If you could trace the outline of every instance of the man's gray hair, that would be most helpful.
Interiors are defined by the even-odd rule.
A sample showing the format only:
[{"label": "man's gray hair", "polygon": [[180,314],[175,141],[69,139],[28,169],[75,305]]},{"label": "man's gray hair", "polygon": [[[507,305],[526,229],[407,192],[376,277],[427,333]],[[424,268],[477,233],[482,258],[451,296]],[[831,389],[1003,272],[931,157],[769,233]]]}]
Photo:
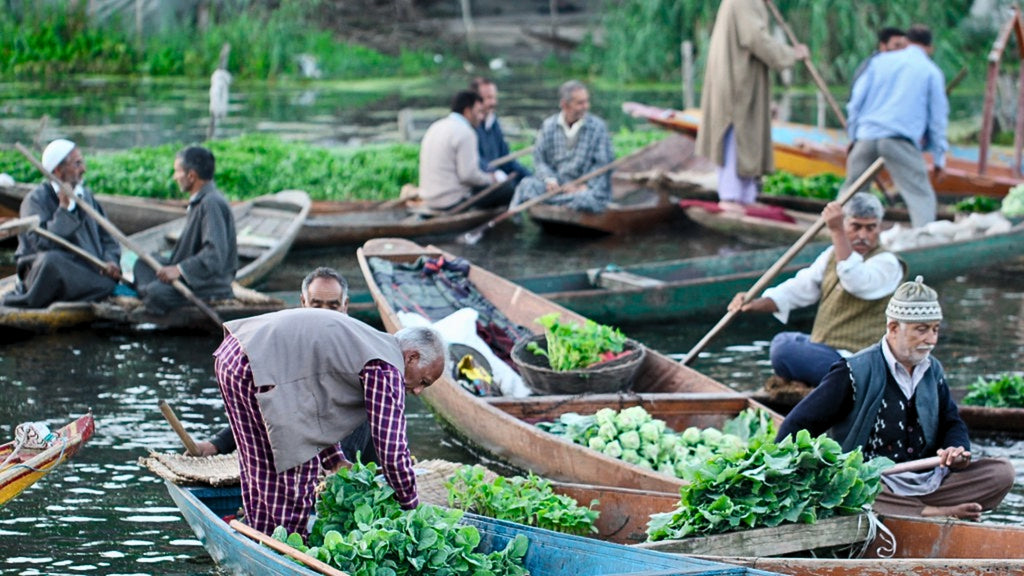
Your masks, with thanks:
[{"label": "man's gray hair", "polygon": [[446,344],[438,331],[431,327],[415,326],[401,329],[395,333],[395,337],[398,341],[403,352],[413,350],[418,351],[420,358],[419,367],[426,367],[432,364],[438,359],[446,360]]},{"label": "man's gray hair", "polygon": [[301,286],[301,293],[304,297],[308,297],[308,289],[310,284],[318,278],[324,278],[336,280],[341,288],[341,298],[343,302],[348,298],[348,283],[346,279],[340,275],[337,271],[332,268],[324,266],[320,266],[309,273],[303,280]]},{"label": "man's gray hair", "polygon": [[586,86],[582,83],[576,80],[568,80],[560,86],[558,91],[560,103],[568,102],[572,98],[572,94],[578,90],[586,90]]},{"label": "man's gray hair", "polygon": [[871,193],[863,192],[858,192],[849,199],[843,207],[843,214],[845,218],[873,219],[881,221],[884,215],[884,209],[879,199]]}]

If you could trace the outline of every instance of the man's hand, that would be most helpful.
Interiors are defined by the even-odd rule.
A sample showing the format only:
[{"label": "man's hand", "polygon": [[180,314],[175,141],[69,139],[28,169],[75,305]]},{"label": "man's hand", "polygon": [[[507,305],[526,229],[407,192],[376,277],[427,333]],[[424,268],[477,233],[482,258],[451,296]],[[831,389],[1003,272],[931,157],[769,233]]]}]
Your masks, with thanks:
[{"label": "man's hand", "polygon": [[968,467],[971,461],[971,453],[964,448],[959,447],[951,447],[940,449],[936,452],[940,460],[940,465],[948,467],[952,469],[962,469]]},{"label": "man's hand", "polygon": [[114,279],[116,281],[120,281],[121,277],[121,270],[119,265],[112,262],[108,262],[102,271],[103,274]]},{"label": "man's hand", "polygon": [[729,312],[776,312],[778,309],[774,301],[769,298],[756,298],[748,303],[743,304],[746,293],[737,293],[734,297],[727,308]]},{"label": "man's hand", "polygon": [[556,190],[560,186],[558,182],[557,181],[552,179],[553,180],[547,180],[546,183],[546,191],[549,192]]},{"label": "man's hand", "polygon": [[157,271],[157,278],[161,281],[169,284],[180,278],[181,273],[176,265],[171,265],[169,266],[164,266]]},{"label": "man's hand", "polygon": [[936,182],[942,181],[945,177],[945,172],[944,168],[936,165],[933,169],[933,177]]},{"label": "man's hand", "polygon": [[[213,456],[219,454],[218,450],[210,441],[206,441],[196,443],[196,447],[200,453],[199,456]],[[184,455],[189,455],[187,450]]]},{"label": "man's hand", "polygon": [[810,55],[808,47],[804,44],[799,44],[795,46],[794,45],[793,49],[797,59],[802,60],[808,59]]},{"label": "man's hand", "polygon": [[835,232],[844,233],[844,215],[842,209],[842,205],[837,202],[833,201],[826,204],[822,212],[822,217],[825,221],[827,226],[831,232]]}]

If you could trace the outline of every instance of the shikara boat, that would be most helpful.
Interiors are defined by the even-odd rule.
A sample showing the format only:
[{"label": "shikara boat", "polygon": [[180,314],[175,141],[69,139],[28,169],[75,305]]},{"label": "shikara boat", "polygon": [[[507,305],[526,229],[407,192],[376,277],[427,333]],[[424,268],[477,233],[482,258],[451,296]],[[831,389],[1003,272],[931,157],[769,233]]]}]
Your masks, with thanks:
[{"label": "shikara boat", "polygon": [[[311,205],[308,195],[304,191],[289,190],[259,197],[232,207],[237,235],[237,246],[240,263],[234,280],[243,286],[251,286],[260,282],[278,265],[283,261],[307,218]],[[181,218],[133,235],[129,238],[141,249],[154,254],[171,250],[184,227],[185,219]],[[122,269],[129,270],[134,266],[133,255],[126,251],[122,258]]]},{"label": "shikara boat", "polygon": [[681,213],[675,199],[665,192],[648,189],[640,189],[617,196],[602,213],[588,213],[570,209],[563,206],[542,203],[533,206],[527,210],[530,217],[547,231],[562,233],[606,234],[628,234],[643,231],[663,222],[669,221]]},{"label": "shikara boat", "polygon": [[[470,514],[466,514],[461,522],[477,528],[482,536],[479,549],[486,552],[503,549],[510,540],[521,533],[530,540],[523,566],[532,574],[547,576],[587,576],[636,574],[665,575],[766,575],[771,573],[755,569],[742,568],[717,562],[628,547],[613,543],[573,536]],[[229,574],[247,575],[284,576],[321,573],[301,565],[249,539],[230,527],[222,518],[235,514],[242,502],[239,488],[199,488],[181,487],[166,481],[167,490],[185,519],[221,570]]]},{"label": "shikara boat", "polygon": [[[214,327],[209,318],[195,306],[185,306],[176,310],[172,314],[156,315],[148,313],[140,300],[132,297],[113,297],[102,301],[91,303],[95,320],[134,327],[142,326],[169,329],[201,329]],[[287,304],[281,300],[242,286],[237,283],[233,283],[234,298],[208,302],[221,320],[225,321],[267,313],[287,308]]]},{"label": "shikara boat", "polygon": [[48,447],[40,450],[20,448],[14,440],[0,446],[0,507],[64,462],[71,458],[93,434],[95,426],[92,414],[88,413],[53,432],[56,437],[48,443]]},{"label": "shikara boat", "polygon": [[[529,470],[554,480],[673,492],[684,483],[681,479],[638,467],[542,431],[534,424],[555,419],[567,412],[589,414],[605,407],[617,409],[640,405],[655,417],[666,421],[669,427],[680,431],[690,426],[717,427],[747,408],[765,408],[721,384],[652,350],[647,350],[631,390],[624,393],[532,396],[521,398],[472,395],[446,374],[422,394],[422,398],[441,424],[472,449],[522,470]],[[559,312],[562,320],[582,322],[584,317],[477,266],[471,266],[467,277],[481,299],[492,305],[512,323],[523,327],[525,332],[540,333],[544,329],[534,321],[545,313]],[[393,332],[404,326],[398,315],[399,308],[391,298],[394,288],[388,280],[381,280],[374,272],[391,264],[415,262],[420,256],[456,258],[433,247],[423,247],[405,239],[374,239],[357,250],[357,258],[386,329]],[[405,311],[421,309],[419,302],[404,301]],[[428,313],[432,322],[449,313],[436,310]],[[494,352],[508,358],[508,349]]]},{"label": "shikara boat", "polygon": [[502,209],[469,210],[456,214],[429,214],[394,202],[354,201],[350,202],[315,202],[312,215],[305,223],[296,240],[296,246],[333,246],[341,244],[358,244],[375,237],[397,236],[404,237],[425,237],[464,232],[500,214]]},{"label": "shikara boat", "polygon": [[[772,124],[772,139],[776,168],[801,176],[829,173],[845,176],[847,136],[839,130],[821,129],[806,125],[777,121]],[[938,194],[954,196],[988,196],[1000,198],[1014,185],[1024,182],[1024,176],[1013,172],[1011,153],[992,149],[985,174],[978,174],[978,148],[951,146],[947,156],[943,179],[937,181],[932,174],[932,184]],[[680,111],[655,107],[627,101],[622,107],[625,112],[665,128],[693,135],[697,133],[701,123],[701,111],[696,109]],[[924,154],[931,174],[931,154]]]},{"label": "shikara boat", "polygon": [[[758,206],[748,207],[744,213],[720,209],[716,202],[704,202],[683,200],[680,204],[687,218],[698,225],[725,235],[733,236],[754,243],[775,245],[791,243],[802,235],[821,215],[787,209],[776,206]],[[825,241],[831,239],[826,227],[816,235],[815,239]]]}]

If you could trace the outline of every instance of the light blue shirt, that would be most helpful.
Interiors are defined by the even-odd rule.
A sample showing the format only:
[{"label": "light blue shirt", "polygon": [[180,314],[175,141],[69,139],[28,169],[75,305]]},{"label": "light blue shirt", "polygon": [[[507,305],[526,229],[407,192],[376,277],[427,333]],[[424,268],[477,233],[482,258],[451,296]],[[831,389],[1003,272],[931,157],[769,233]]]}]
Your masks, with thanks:
[{"label": "light blue shirt", "polygon": [[855,82],[848,107],[848,130],[851,141],[901,137],[908,139],[919,149],[932,152],[935,166],[943,168],[948,145],[946,135],[949,107],[945,92],[945,82],[943,74],[920,46],[912,44],[903,50],[880,53],[872,58],[867,68]]}]

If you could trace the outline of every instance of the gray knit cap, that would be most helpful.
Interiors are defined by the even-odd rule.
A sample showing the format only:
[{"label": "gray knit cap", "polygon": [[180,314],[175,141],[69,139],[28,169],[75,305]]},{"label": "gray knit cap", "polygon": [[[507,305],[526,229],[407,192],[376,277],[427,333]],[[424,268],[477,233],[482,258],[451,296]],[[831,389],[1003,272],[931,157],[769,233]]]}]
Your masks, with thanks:
[{"label": "gray knit cap", "polygon": [[911,282],[906,282],[900,285],[891,298],[886,309],[886,316],[891,319],[903,322],[919,323],[924,322],[942,321],[942,311],[938,301],[937,292],[923,283],[923,277],[919,275]]}]

